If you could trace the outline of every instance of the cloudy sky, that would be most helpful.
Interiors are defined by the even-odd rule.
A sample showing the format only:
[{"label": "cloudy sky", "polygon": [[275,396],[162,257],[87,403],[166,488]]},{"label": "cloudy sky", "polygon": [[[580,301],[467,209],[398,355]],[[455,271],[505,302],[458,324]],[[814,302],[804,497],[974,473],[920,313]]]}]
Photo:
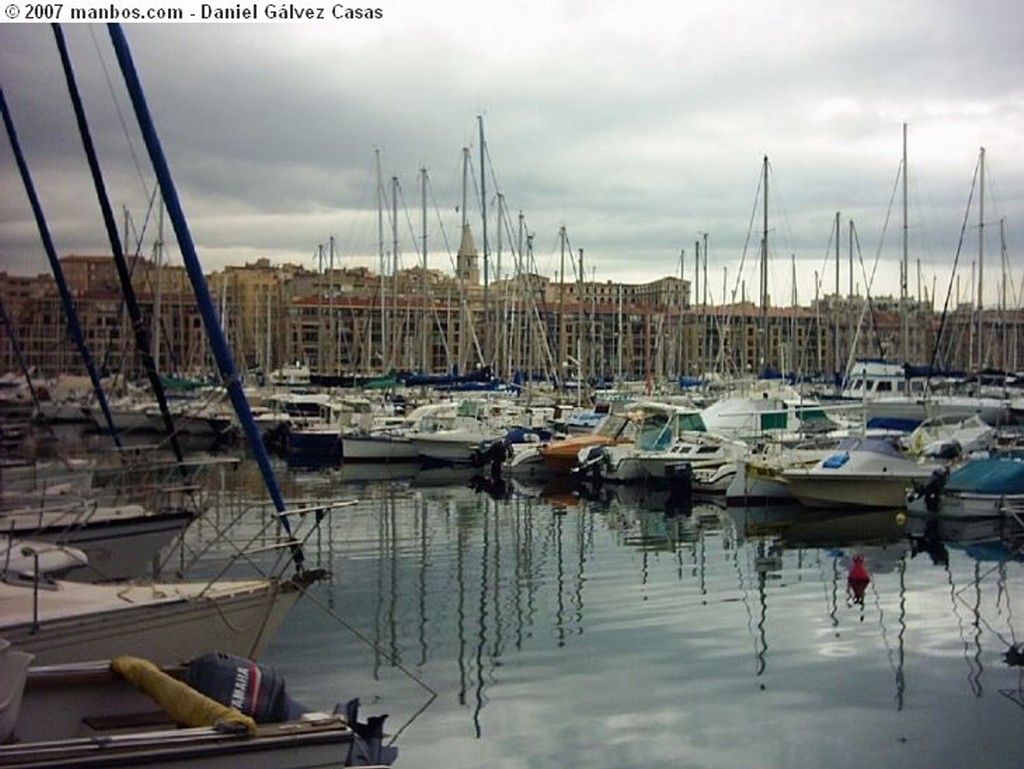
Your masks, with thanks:
[{"label": "cloudy sky", "polygon": [[[984,269],[987,305],[996,301],[1001,280],[1001,224],[1015,292],[1020,292],[1024,214],[1024,5],[1017,0],[891,0],[829,5],[761,0],[613,3],[602,0],[496,0],[492,2],[385,0],[382,20],[275,24],[134,24],[124,27],[206,271],[263,257],[316,267],[318,246],[334,238],[337,264],[377,266],[377,152],[391,216],[392,176],[398,179],[398,253],[402,267],[420,259],[422,204],[420,169],[426,168],[430,266],[450,271],[462,213],[464,147],[471,157],[468,215],[480,247],[480,116],[486,137],[486,198],[491,218],[500,192],[514,235],[522,213],[540,273],[555,277],[559,268],[559,228],[565,226],[571,250],[584,249],[587,278],[640,282],[680,271],[692,278],[694,242],[707,232],[709,285],[716,303],[726,291],[756,296],[762,221],[761,161],[768,156],[770,290],[777,304],[790,303],[795,259],[799,302],[813,299],[816,272],[824,294],[835,290],[834,221],[841,216],[841,291],[848,292],[850,221],[856,233],[854,281],[861,293],[877,259],[872,295],[898,294],[903,212],[899,188],[903,123],[908,125],[910,290],[934,291],[941,306],[958,252],[960,297],[968,297],[979,250],[979,149],[985,146]],[[0,79],[60,253],[109,253],[49,26],[0,24]],[[154,181],[104,26],[72,25],[64,27],[113,200],[141,231]],[[0,268],[20,275],[46,272],[45,255],[6,139],[0,143]],[[496,269],[497,224],[488,224],[492,278]],[[143,235],[143,252],[152,251],[153,225]]]}]

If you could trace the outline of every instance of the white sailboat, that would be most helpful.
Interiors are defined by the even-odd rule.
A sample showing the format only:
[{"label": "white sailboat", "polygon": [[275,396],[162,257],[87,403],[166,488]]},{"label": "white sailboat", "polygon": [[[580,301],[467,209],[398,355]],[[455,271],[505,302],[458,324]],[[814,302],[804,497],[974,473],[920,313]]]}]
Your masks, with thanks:
[{"label": "white sailboat", "polygon": [[96,500],[77,500],[71,497],[63,505],[27,506],[0,512],[0,528],[11,537],[33,539],[58,545],[80,548],[88,558],[65,575],[79,581],[113,581],[131,579],[145,575],[160,552],[170,544],[195,518],[193,512],[181,507],[172,507],[156,510],[134,503],[102,505]]},{"label": "white sailboat", "polygon": [[15,649],[33,654],[38,664],[58,664],[108,658],[126,653],[144,657],[160,664],[176,664],[214,649],[254,658],[260,655],[301,595],[305,583],[300,579],[276,578],[170,583],[91,584],[51,579],[33,574],[16,576],[8,572],[0,585],[0,637],[7,639]]}]

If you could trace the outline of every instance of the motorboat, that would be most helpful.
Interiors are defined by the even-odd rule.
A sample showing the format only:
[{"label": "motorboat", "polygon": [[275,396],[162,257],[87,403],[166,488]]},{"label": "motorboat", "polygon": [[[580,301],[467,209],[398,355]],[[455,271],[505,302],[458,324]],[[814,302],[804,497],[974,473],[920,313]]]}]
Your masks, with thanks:
[{"label": "motorboat", "polygon": [[933,417],[925,420],[908,435],[904,442],[908,450],[915,454],[925,457],[939,459],[953,459],[990,452],[997,447],[998,430],[983,420],[978,414],[963,418],[957,416]]},{"label": "motorboat", "polygon": [[808,437],[834,433],[844,428],[833,417],[839,417],[834,412],[832,417],[818,401],[805,397],[788,385],[775,380],[761,380],[751,393],[722,396],[701,411],[701,415],[708,431],[749,442],[768,440],[777,443],[796,443],[806,441]]},{"label": "motorboat", "polygon": [[810,467],[794,467],[782,471],[779,477],[788,487],[792,496],[807,507],[840,507],[899,508],[904,506],[907,490],[916,482],[923,482],[942,464],[930,462],[920,462],[908,456],[893,439],[873,437],[850,437],[842,440],[833,452]]},{"label": "motorboat", "polygon": [[[546,467],[541,449],[550,444],[542,442],[539,440],[509,444],[506,448],[506,456],[501,465],[501,475],[519,479],[547,477],[551,474]],[[553,442],[563,442],[557,439]]]},{"label": "motorboat", "polygon": [[625,414],[606,414],[590,434],[574,435],[540,445],[537,449],[546,470],[554,475],[568,475],[577,467],[581,451],[596,446],[603,446],[632,443],[635,439],[637,430],[637,421]]},{"label": "motorboat", "polygon": [[355,397],[333,398],[322,406],[322,418],[318,423],[291,427],[286,438],[286,459],[289,466],[302,468],[336,466],[343,460],[343,433],[358,427],[369,427],[373,418],[373,407],[369,400]]},{"label": "motorboat", "polygon": [[807,468],[813,466],[833,453],[838,441],[831,441],[825,446],[790,446],[774,443],[769,444],[736,460],[736,472],[726,490],[726,503],[730,506],[772,505],[779,504],[798,504],[786,482],[780,477],[783,471],[792,468]]},{"label": "motorboat", "polygon": [[14,767],[59,766],[69,768],[108,766],[237,768],[242,769],[300,769],[329,766],[388,765],[396,759],[398,749],[383,745],[383,715],[359,721],[358,700],[336,705],[332,712],[313,711],[289,697],[283,676],[273,667],[253,660],[220,652],[208,653],[176,666],[159,666],[143,658],[123,655],[110,659],[55,666],[32,666],[31,654],[0,647],[0,699],[11,702],[0,725],[0,765]]},{"label": "motorboat", "polygon": [[487,446],[506,435],[508,427],[489,419],[485,401],[463,400],[458,406],[453,418],[438,422],[428,419],[422,421],[418,429],[407,434],[409,439],[418,452],[422,460],[454,464],[473,464],[481,445]]},{"label": "motorboat", "polygon": [[906,506],[909,513],[917,515],[935,514],[944,518],[1000,518],[1009,514],[1018,515],[1024,512],[1024,463],[1021,459],[985,457],[969,460],[950,472],[941,469],[915,486],[906,496]]},{"label": "motorboat", "polygon": [[1006,424],[1010,415],[1009,403],[1002,399],[966,393],[940,392],[935,377],[916,375],[911,367],[883,360],[865,359],[855,361],[847,375],[845,388],[841,396],[847,401],[861,401],[865,419],[865,426],[869,428],[885,428],[909,432],[929,418],[938,417],[963,420],[976,415],[990,425]]},{"label": "motorboat", "polygon": [[639,407],[643,415],[634,443],[587,448],[581,451],[580,471],[585,475],[596,475],[600,480],[621,483],[651,482],[672,484],[684,466],[693,491],[713,493],[725,491],[735,471],[735,462],[748,451],[747,445],[740,441],[708,432],[700,412],[689,407],[647,402]]},{"label": "motorboat", "polygon": [[421,454],[410,439],[411,434],[428,429],[440,430],[452,425],[456,412],[457,404],[449,402],[422,404],[394,424],[373,424],[368,429],[362,428],[347,431],[342,434],[342,454],[346,463],[359,462],[418,462]]}]

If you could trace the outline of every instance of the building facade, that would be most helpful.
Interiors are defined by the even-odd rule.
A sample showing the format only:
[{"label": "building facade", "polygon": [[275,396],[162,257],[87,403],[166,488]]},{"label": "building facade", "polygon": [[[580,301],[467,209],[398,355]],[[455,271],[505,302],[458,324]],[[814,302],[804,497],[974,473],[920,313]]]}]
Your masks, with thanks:
[{"label": "building facade", "polygon": [[[834,375],[856,357],[883,357],[968,370],[983,367],[1017,370],[1021,355],[1021,313],[960,307],[943,318],[923,302],[826,296],[808,307],[761,307],[745,301],[730,305],[693,306],[688,281],[673,276],[642,284],[584,281],[558,282],[530,272],[483,286],[471,237],[464,236],[455,275],[416,267],[385,276],[364,268],[312,270],[292,265],[278,266],[264,259],[208,275],[208,284],[240,372],[268,372],[297,360],[324,374],[380,373],[393,369],[434,373],[469,370],[486,365],[505,378],[520,372],[565,378],[674,380],[679,376],[716,372],[726,376],[749,374],[769,368],[788,373]],[[0,370],[20,371],[16,345],[25,363],[43,378],[85,369],[68,333],[65,313],[50,275],[30,278],[4,275],[0,294],[11,323],[0,330]],[[132,281],[143,313],[151,327],[160,372],[201,377],[216,370],[185,269],[138,258],[132,268]],[[104,373],[140,379],[142,372],[111,257],[70,255],[61,260],[87,344]]]}]

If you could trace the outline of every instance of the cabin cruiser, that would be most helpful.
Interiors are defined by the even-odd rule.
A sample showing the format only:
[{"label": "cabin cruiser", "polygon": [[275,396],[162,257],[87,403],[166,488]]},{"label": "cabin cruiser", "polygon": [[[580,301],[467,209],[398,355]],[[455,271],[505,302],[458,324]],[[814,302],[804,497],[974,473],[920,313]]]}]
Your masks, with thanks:
[{"label": "cabin cruiser", "polygon": [[736,461],[736,472],[726,490],[726,503],[730,506],[744,506],[778,504],[798,504],[786,482],[780,478],[783,471],[792,468],[807,468],[813,466],[833,453],[838,442],[833,440],[821,445],[814,443],[798,446],[792,446],[776,443],[766,444]]},{"label": "cabin cruiser", "polygon": [[418,452],[422,460],[454,464],[472,464],[481,445],[489,445],[506,435],[508,428],[491,418],[485,401],[467,399],[459,403],[453,418],[441,423],[425,420],[417,430],[409,433],[408,437]]},{"label": "cabin cruiser", "polygon": [[432,429],[439,430],[452,425],[456,414],[457,403],[449,402],[422,404],[401,419],[390,417],[385,421],[376,420],[369,428],[357,428],[344,432],[341,437],[344,462],[418,462],[421,458],[418,450],[411,440],[411,436],[420,431]]},{"label": "cabin cruiser", "polygon": [[1006,424],[1010,418],[1009,403],[1003,399],[969,394],[936,392],[936,379],[928,376],[915,376],[912,368],[880,360],[857,360],[851,368],[842,395],[844,400],[862,402],[866,427],[895,429],[908,432],[927,419],[934,417],[943,417],[963,420],[976,415],[990,425]]},{"label": "cabin cruiser", "polygon": [[671,483],[683,474],[692,479],[692,490],[699,492],[720,492],[725,490],[735,472],[735,462],[748,451],[747,445],[740,441],[708,432],[700,412],[692,408],[649,402],[637,405],[643,415],[634,443],[585,448],[581,451],[580,471],[584,476],[592,475],[600,480],[620,483],[649,482]]},{"label": "cabin cruiser", "polygon": [[592,447],[632,442],[635,437],[637,424],[632,415],[616,414],[605,414],[590,433],[562,435],[546,440],[536,439],[528,435],[525,441],[509,444],[506,458],[502,464],[502,473],[517,477],[546,476],[568,476],[577,467],[582,450]]},{"label": "cabin cruiser", "polygon": [[905,506],[906,491],[916,482],[923,482],[942,464],[933,462],[920,462],[904,453],[895,440],[888,438],[864,437],[852,437],[842,440],[834,451],[811,467],[794,467],[785,470],[777,477],[787,485],[791,494],[802,504],[809,507],[853,507],[898,508]]}]

